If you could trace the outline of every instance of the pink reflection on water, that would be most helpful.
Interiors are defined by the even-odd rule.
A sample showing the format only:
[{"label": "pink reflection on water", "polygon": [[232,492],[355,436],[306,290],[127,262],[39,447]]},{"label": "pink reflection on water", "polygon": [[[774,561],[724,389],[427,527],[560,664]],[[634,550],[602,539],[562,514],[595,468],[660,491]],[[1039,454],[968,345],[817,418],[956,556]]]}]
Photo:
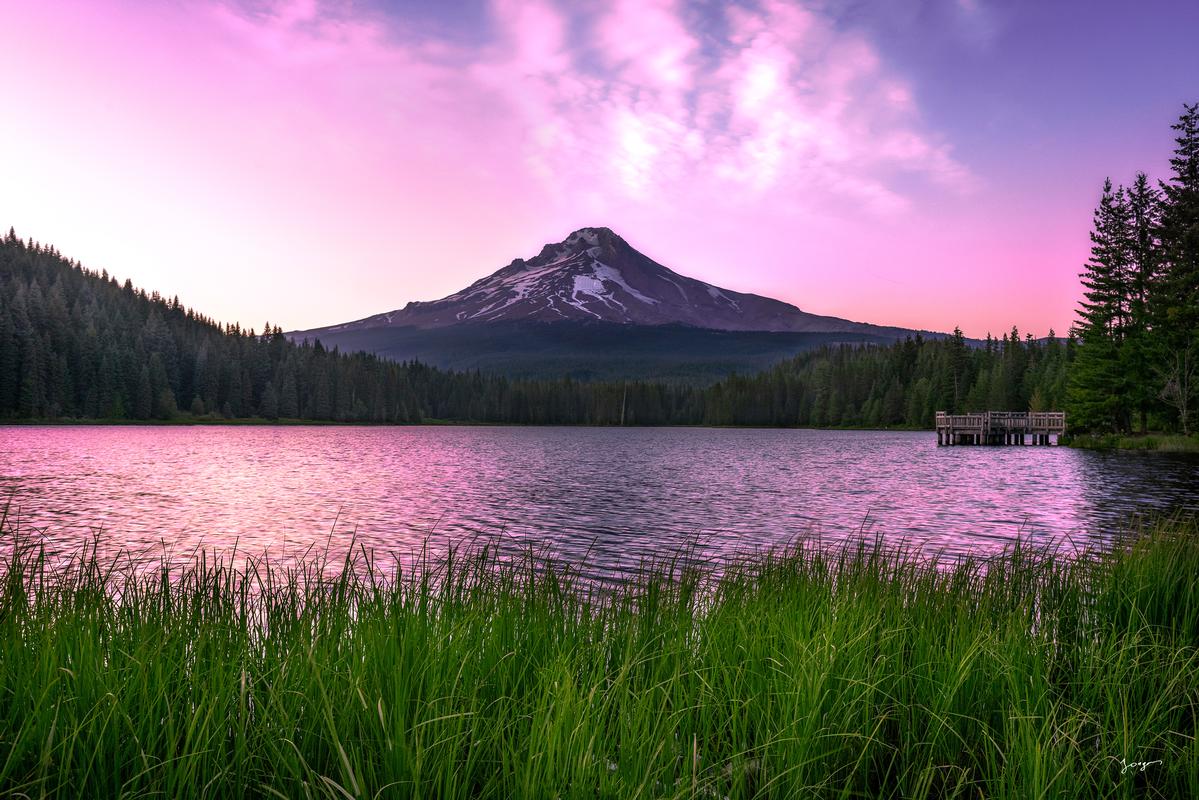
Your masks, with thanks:
[{"label": "pink reflection on water", "polygon": [[777,547],[805,536],[833,545],[863,536],[945,557],[995,555],[1019,538],[1036,546],[1090,547],[1109,543],[1136,513],[1195,507],[1199,491],[1199,460],[1158,454],[1099,454],[1060,448],[937,448],[932,433],[700,429],[261,427],[128,427],[0,427],[0,497],[9,498],[25,533],[38,535],[54,552],[72,552],[101,530],[104,549],[179,560],[200,549],[288,558],[326,551],[334,564],[355,544],[375,552],[383,563],[410,563],[426,547],[435,556],[451,545],[490,540],[510,553],[529,547],[595,576],[633,569],[643,560],[681,554],[718,561]]}]

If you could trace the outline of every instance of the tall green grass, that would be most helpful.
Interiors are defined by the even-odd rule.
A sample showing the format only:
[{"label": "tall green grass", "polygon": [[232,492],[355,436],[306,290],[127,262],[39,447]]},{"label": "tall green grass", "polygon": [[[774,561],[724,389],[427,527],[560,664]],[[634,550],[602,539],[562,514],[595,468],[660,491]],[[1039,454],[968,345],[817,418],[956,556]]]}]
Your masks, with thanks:
[{"label": "tall green grass", "polygon": [[[833,554],[802,546],[719,572],[665,566],[602,592],[532,557],[510,562],[482,549],[397,575],[361,555],[337,570],[317,559],[285,570],[266,563],[198,559],[176,570],[126,569],[88,549],[64,564],[8,531],[0,574],[0,795],[36,797],[388,797],[597,798],[882,797],[927,798],[1199,797],[1199,748],[1195,738],[1199,685],[1199,528],[1189,521],[1160,524],[1117,552],[1068,559],[1016,548],[1000,559],[943,566],[865,546]],[[1161,762],[1130,770],[1127,762]]]},{"label": "tall green grass", "polygon": [[1199,436],[1184,436],[1180,434],[1123,435],[1113,434],[1071,434],[1062,442],[1076,448],[1096,450],[1139,450],[1184,453],[1199,452]]}]

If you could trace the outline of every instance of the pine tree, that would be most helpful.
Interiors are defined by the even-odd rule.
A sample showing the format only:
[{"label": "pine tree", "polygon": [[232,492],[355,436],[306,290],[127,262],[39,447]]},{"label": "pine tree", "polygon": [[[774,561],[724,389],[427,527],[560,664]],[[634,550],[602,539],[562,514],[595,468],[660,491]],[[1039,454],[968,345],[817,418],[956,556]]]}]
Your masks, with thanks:
[{"label": "pine tree", "polygon": [[137,380],[135,394],[133,399],[132,416],[136,419],[151,419],[154,407],[154,396],[148,367],[143,366],[140,371]]},{"label": "pine tree", "polygon": [[25,337],[25,346],[21,361],[18,406],[18,414],[23,417],[36,418],[42,415],[44,411],[45,388],[43,354],[36,337],[29,335]]},{"label": "pine tree", "polygon": [[1199,381],[1194,379],[1195,363],[1199,361],[1199,103],[1184,106],[1184,112],[1173,128],[1177,132],[1176,147],[1170,163],[1173,174],[1170,180],[1160,185],[1163,197],[1159,230],[1161,262],[1161,280],[1154,292],[1156,339],[1159,345],[1158,372],[1162,400],[1174,411],[1184,432],[1190,429],[1190,417],[1199,394]]},{"label": "pine tree", "polygon": [[1100,202],[1094,213],[1091,256],[1080,275],[1085,292],[1078,311],[1079,319],[1074,330],[1082,341],[1072,377],[1069,400],[1073,424],[1089,429],[1127,430],[1128,400],[1119,355],[1128,326],[1130,307],[1129,278],[1130,274],[1131,212],[1123,189],[1113,189],[1110,179],[1105,181]]},{"label": "pine tree", "polygon": [[16,414],[20,389],[19,370],[20,356],[19,347],[10,313],[0,297],[0,417]]},{"label": "pine tree", "polygon": [[151,395],[153,401],[152,414],[155,419],[170,420],[177,414],[177,402],[173,391],[170,386],[163,360],[157,351],[151,355],[149,366],[149,376]]},{"label": "pine tree", "polygon": [[1150,182],[1146,174],[1142,172],[1137,174],[1127,196],[1131,216],[1129,325],[1120,354],[1121,367],[1128,390],[1129,403],[1136,415],[1140,432],[1147,433],[1149,414],[1157,404],[1158,394],[1154,372],[1154,334],[1150,311],[1150,298],[1157,284],[1160,255],[1158,244],[1161,206],[1161,194]]},{"label": "pine tree", "polygon": [[299,417],[299,403],[297,390],[295,370],[289,363],[282,371],[283,376],[279,392],[279,415],[284,418],[294,419]]},{"label": "pine tree", "polygon": [[261,415],[265,418],[271,420],[275,420],[279,418],[279,398],[273,382],[268,381],[263,391],[261,406]]}]

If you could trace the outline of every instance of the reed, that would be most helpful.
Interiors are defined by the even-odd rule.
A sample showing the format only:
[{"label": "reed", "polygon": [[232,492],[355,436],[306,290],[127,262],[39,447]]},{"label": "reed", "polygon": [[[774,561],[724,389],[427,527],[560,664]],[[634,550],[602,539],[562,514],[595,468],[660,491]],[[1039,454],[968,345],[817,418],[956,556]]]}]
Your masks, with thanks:
[{"label": "reed", "polygon": [[1175,519],[1157,524],[1114,551],[1067,557],[1015,547],[998,559],[939,564],[865,545],[832,553],[805,544],[722,569],[655,564],[622,585],[599,588],[534,556],[506,559],[485,548],[456,552],[409,570],[385,569],[362,551],[338,565],[317,557],[289,566],[203,555],[180,567],[153,569],[83,551],[59,561],[7,525],[0,568],[0,796],[151,797],[739,798],[744,797],[1199,797],[1199,748],[1195,736],[1199,681],[1199,525]]},{"label": "reed", "polygon": [[1199,436],[1185,436],[1177,434],[1120,435],[1115,434],[1079,434],[1070,436],[1065,443],[1080,449],[1103,450],[1138,450],[1187,453],[1199,452]]}]

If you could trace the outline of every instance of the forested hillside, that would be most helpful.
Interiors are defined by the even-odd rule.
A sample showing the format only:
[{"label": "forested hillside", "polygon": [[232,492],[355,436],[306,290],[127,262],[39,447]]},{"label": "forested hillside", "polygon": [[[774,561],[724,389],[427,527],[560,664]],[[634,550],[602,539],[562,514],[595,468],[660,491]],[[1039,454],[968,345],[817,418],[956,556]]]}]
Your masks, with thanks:
[{"label": "forested hillside", "polygon": [[548,424],[691,424],[929,426],[934,411],[974,408],[1054,408],[1061,402],[1072,345],[1052,338],[1043,343],[1015,332],[971,349],[959,333],[944,341],[913,339],[892,346],[830,347],[806,353],[755,376],[735,377],[706,387],[644,382],[517,381],[476,373],[445,372],[416,363],[393,363],[363,354],[342,354],[315,343],[293,344],[269,323],[262,333],[218,324],[179,304],[64,259],[54,248],[21,241],[11,230],[0,246],[0,417],[12,419],[66,418],[107,419],[251,418],[402,423],[438,420]]},{"label": "forested hillside", "polygon": [[172,419],[182,413],[198,416],[376,420],[398,422],[419,421],[419,407],[411,380],[420,370],[364,356],[342,356],[317,346],[290,345],[276,326],[262,335],[234,326],[221,326],[178,303],[116,281],[105,273],[88,271],[61,256],[54,248],[20,241],[11,230],[0,246],[0,416],[22,418]]}]

